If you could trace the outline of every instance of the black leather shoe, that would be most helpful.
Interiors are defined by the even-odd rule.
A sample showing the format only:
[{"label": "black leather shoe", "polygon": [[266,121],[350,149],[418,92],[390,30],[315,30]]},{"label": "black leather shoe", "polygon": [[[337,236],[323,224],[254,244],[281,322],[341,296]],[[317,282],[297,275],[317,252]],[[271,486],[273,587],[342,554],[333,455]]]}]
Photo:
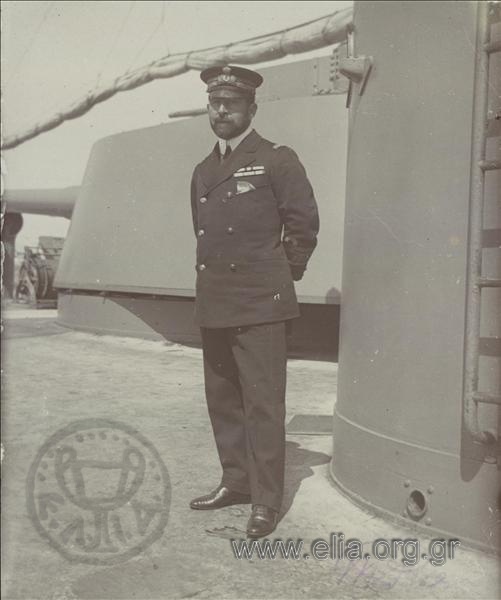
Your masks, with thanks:
[{"label": "black leather shoe", "polygon": [[213,510],[236,504],[249,504],[251,501],[250,495],[248,495],[232,491],[225,486],[221,486],[207,495],[196,498],[190,502],[190,508],[197,510]]},{"label": "black leather shoe", "polygon": [[278,522],[278,512],[272,508],[262,505],[253,505],[251,516],[248,522],[247,529],[247,535],[251,538],[259,538],[267,536],[275,530]]}]

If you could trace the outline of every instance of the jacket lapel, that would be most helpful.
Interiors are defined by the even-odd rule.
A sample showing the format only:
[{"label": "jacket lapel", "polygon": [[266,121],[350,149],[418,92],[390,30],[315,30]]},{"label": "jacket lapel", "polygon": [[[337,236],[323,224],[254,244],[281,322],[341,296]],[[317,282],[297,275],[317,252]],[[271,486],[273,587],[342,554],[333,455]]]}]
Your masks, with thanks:
[{"label": "jacket lapel", "polygon": [[209,193],[221,183],[233,175],[239,169],[252,163],[255,159],[255,154],[262,138],[253,130],[237,147],[225,161],[221,164],[219,160],[219,154],[216,146],[213,151],[201,165],[201,173],[202,179],[207,188],[205,193]]},{"label": "jacket lapel", "polygon": [[219,155],[218,145],[217,142],[212,151],[202,162],[199,167],[199,174],[205,189],[200,193],[206,194],[211,186],[221,165]]}]

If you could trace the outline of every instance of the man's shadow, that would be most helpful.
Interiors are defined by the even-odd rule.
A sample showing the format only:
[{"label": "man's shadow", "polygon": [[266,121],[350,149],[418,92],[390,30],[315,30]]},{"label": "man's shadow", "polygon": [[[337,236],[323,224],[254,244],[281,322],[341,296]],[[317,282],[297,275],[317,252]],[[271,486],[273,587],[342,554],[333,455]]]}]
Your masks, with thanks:
[{"label": "man's shadow", "polygon": [[291,507],[295,497],[303,480],[314,475],[313,467],[325,464],[329,462],[331,457],[324,453],[308,450],[302,447],[296,442],[286,441],[286,464],[285,477],[284,496],[279,518],[281,520],[287,513]]}]

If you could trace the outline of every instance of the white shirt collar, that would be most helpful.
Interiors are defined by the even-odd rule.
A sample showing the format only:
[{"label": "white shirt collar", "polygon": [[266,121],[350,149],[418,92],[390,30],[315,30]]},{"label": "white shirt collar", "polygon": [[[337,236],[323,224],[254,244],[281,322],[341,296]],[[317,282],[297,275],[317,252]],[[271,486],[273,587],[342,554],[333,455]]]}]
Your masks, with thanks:
[{"label": "white shirt collar", "polygon": [[218,142],[221,155],[224,155],[226,148],[227,144],[231,144],[230,145],[233,152],[239,144],[250,134],[253,129],[252,122],[245,131],[239,135],[231,139],[227,140],[222,139],[218,137]]}]

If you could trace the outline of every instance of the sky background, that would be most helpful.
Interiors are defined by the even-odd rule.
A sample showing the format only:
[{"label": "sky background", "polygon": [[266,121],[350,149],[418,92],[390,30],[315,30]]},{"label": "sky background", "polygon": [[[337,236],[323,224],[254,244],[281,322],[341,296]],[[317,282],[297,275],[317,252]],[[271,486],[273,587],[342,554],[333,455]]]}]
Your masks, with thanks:
[{"label": "sky background", "polygon": [[[225,2],[111,1],[2,2],[2,123],[4,136],[21,132],[79,99],[89,90],[126,72],[167,55],[238,41],[298,25],[352,5],[350,1],[310,1],[304,2]],[[3,184],[7,189],[63,187],[80,184],[93,143],[102,137],[122,131],[155,125],[169,121],[168,113],[182,109],[203,107],[206,103],[205,87],[201,84],[198,72],[193,71],[168,80],[157,80],[135,90],[120,93],[93,108],[85,116],[64,123],[57,128],[4,153]],[[39,235],[65,236],[70,221],[60,218],[25,215],[23,229],[17,237],[17,249],[22,250],[25,244],[36,245]],[[256,68],[328,54],[329,48],[293,56],[269,63],[255,64]]]}]

